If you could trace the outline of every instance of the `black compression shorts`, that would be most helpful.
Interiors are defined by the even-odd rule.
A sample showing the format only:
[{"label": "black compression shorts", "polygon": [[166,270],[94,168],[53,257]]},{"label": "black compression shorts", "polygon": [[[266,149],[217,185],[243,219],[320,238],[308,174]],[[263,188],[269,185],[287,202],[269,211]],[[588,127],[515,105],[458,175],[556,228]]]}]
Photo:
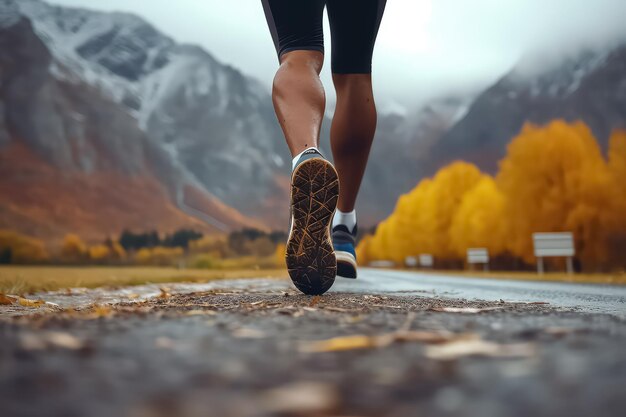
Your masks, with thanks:
[{"label": "black compression shorts", "polygon": [[266,17],[279,58],[285,53],[295,50],[312,50],[324,52],[323,27],[322,23],[324,6],[327,6],[331,32],[332,51],[331,64],[332,72],[339,74],[371,73],[371,61],[376,38],[387,0],[262,0]]}]

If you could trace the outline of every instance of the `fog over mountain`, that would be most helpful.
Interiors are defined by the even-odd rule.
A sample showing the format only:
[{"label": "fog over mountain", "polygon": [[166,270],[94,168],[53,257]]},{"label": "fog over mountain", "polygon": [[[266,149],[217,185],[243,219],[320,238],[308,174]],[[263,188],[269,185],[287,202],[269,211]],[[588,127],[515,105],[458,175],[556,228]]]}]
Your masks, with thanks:
[{"label": "fog over mountain", "polygon": [[[486,88],[515,65],[527,51],[548,49],[554,54],[568,48],[598,45],[626,38],[626,26],[623,22],[626,15],[626,3],[622,0],[510,0],[504,1],[482,0],[394,0],[387,2],[385,17],[380,28],[374,59],[374,72],[377,100],[383,110],[401,107],[412,108],[423,105],[430,99],[465,91],[473,93]],[[218,0],[79,0],[53,0],[53,3],[112,11],[128,11],[138,14],[179,42],[200,45],[223,61],[259,79],[268,89],[278,63],[259,0],[240,0],[229,2]],[[333,100],[328,59],[323,72],[331,105]],[[327,26],[325,32],[328,49],[330,37]]]}]

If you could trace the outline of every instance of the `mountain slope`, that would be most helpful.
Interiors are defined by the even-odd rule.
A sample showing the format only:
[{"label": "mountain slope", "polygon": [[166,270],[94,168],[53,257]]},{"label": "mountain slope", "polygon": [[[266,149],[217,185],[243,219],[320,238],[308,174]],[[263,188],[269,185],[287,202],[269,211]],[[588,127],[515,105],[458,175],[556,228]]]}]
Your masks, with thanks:
[{"label": "mountain slope", "polygon": [[604,147],[612,129],[626,126],[626,44],[606,50],[587,50],[564,58],[551,56],[530,56],[520,62],[515,68],[477,98],[463,119],[442,137],[433,148],[427,162],[430,174],[442,165],[455,159],[462,159],[478,164],[482,169],[493,172],[497,169],[497,161],[504,155],[508,142],[518,133],[525,122],[542,124],[559,117],[569,121],[581,120],[588,124]]},{"label": "mountain slope", "polygon": [[[278,223],[272,200],[280,199],[286,202],[287,190],[278,177],[286,175],[288,154],[275,118],[268,92],[255,80],[249,78],[233,68],[220,63],[200,47],[175,43],[139,17],[122,13],[103,13],[85,10],[52,6],[37,0],[24,0],[19,2],[20,11],[31,18],[38,34],[52,52],[56,63],[55,76],[60,79],[90,84],[127,109],[139,122],[142,129],[151,142],[168,153],[171,158],[197,186],[210,192],[221,200],[245,213]],[[286,206],[282,211],[281,222],[286,219]]]},{"label": "mountain slope", "polygon": [[205,214],[201,222],[172,190],[181,188],[193,191],[196,186],[166,153],[148,139],[133,117],[94,88],[78,80],[68,81],[56,76],[54,60],[46,46],[34,32],[30,22],[20,14],[14,2],[1,1],[0,6],[0,143],[1,175],[0,226],[33,232],[46,238],[57,238],[64,233],[79,229],[88,237],[96,238],[119,231],[125,227],[155,228],[163,230],[191,226],[207,231],[212,231],[258,224],[246,218],[208,193],[193,193],[194,210]]}]

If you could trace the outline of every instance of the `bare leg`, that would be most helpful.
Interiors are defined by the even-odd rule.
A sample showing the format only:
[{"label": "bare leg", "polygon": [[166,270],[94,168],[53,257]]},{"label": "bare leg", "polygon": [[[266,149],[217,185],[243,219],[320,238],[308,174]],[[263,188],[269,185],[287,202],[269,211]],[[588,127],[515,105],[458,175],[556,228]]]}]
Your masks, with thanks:
[{"label": "bare leg", "polygon": [[331,128],[331,145],[335,166],[338,172],[341,186],[337,208],[343,212],[349,212],[353,210],[366,166],[376,127],[377,115],[372,91],[371,74],[333,74],[333,79],[337,95],[337,104]]},{"label": "bare leg", "polygon": [[281,63],[274,79],[272,96],[276,114],[286,139],[289,148],[293,156],[312,146],[318,147],[320,129],[325,109],[325,93],[319,75],[322,68],[324,55],[318,51],[296,50],[282,54]]}]

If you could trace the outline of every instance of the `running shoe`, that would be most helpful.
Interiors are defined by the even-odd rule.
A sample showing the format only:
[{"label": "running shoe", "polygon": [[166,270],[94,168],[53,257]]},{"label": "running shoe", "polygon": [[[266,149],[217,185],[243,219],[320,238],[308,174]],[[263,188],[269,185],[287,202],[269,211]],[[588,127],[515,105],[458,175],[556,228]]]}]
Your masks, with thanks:
[{"label": "running shoe", "polygon": [[337,203],[339,191],[338,175],[332,164],[328,161],[315,149],[305,151],[296,164],[291,179],[291,216],[290,229],[286,249],[286,262],[289,274],[296,287],[305,294],[312,295],[323,294],[333,285],[337,270],[337,263],[330,234],[330,227]]},{"label": "running shoe", "polygon": [[339,224],[332,229],[332,239],[337,261],[337,276],[354,279],[357,278],[357,267],[355,247],[357,231],[357,226],[356,224],[351,232],[345,225]]}]

